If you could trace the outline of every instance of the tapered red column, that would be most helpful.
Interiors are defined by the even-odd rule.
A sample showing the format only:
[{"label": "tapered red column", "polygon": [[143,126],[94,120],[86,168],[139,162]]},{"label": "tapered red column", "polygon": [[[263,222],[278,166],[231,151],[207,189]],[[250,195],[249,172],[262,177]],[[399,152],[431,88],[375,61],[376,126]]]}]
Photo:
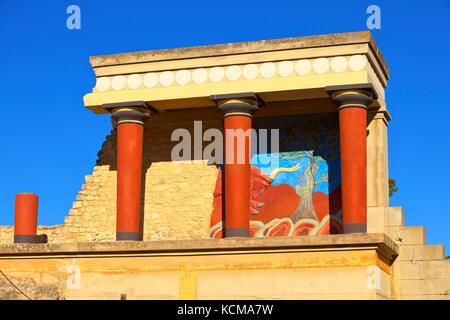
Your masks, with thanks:
[{"label": "tapered red column", "polygon": [[38,204],[38,195],[31,193],[20,193],[16,195],[15,202],[15,211],[14,234],[14,243],[35,243],[39,242],[37,238],[37,226]]},{"label": "tapered red column", "polygon": [[244,94],[222,95],[211,96],[211,99],[217,103],[224,116],[224,174],[225,218],[225,237],[249,237],[250,233],[249,229],[250,219],[250,169],[252,116],[258,109],[259,100],[255,94],[249,93]]},{"label": "tapered red column", "polygon": [[339,109],[340,143],[341,168],[343,223],[344,233],[366,232],[367,215],[367,171],[366,167],[367,163],[366,146],[367,109],[359,107],[347,107]]},{"label": "tapered red column", "polygon": [[373,99],[374,91],[362,86],[363,87],[349,88],[332,92],[332,98],[337,103],[339,112],[340,149],[341,171],[341,181],[343,224],[343,229],[344,233],[365,233],[367,230],[367,109]]},{"label": "tapered red column", "polygon": [[135,103],[126,105],[114,105],[106,107],[112,111],[112,118],[117,127],[117,211],[116,240],[130,240],[137,241],[142,240],[141,223],[141,199],[142,165],[144,123],[149,117],[148,107],[143,103]]}]

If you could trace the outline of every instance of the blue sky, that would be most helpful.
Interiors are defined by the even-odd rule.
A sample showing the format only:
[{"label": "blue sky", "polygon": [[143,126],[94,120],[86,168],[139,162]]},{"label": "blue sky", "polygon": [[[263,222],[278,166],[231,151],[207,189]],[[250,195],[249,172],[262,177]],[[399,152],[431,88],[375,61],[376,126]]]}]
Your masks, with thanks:
[{"label": "blue sky", "polygon": [[[14,193],[26,191],[35,192],[40,195],[39,224],[61,224],[84,181],[84,176],[91,173],[100,147],[110,128],[109,116],[99,116],[83,108],[82,97],[91,90],[95,81],[88,58],[93,55],[187,46],[366,30],[366,8],[373,3],[381,8],[381,30],[374,30],[373,34],[389,65],[391,74],[387,92],[387,103],[393,118],[389,128],[389,146],[390,176],[396,179],[399,191],[392,199],[392,205],[404,206],[407,225],[424,225],[427,229],[427,238],[430,243],[443,243],[450,248],[450,150],[449,146],[450,132],[450,0],[412,1],[283,1],[150,1],[108,1],[104,0],[38,1],[0,0],[0,71],[1,114],[0,137],[0,225],[13,223]],[[81,7],[81,30],[67,30],[66,25],[66,9],[71,3]]]}]

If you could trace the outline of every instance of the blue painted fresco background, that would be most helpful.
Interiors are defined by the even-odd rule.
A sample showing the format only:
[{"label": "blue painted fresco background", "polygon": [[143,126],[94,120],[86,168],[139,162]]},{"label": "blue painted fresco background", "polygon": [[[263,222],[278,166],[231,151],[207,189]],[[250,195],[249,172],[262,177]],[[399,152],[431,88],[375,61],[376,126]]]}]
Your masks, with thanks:
[{"label": "blue painted fresco background", "polygon": [[286,168],[291,168],[298,164],[300,168],[294,172],[282,172],[276,175],[271,185],[277,185],[286,183],[295,188],[299,187],[300,176],[304,178],[300,185],[302,186],[306,183],[305,178],[305,171],[309,169],[311,165],[311,161],[314,161],[317,168],[314,175],[315,185],[314,192],[320,192],[329,194],[336,190],[340,185],[339,135],[338,134],[338,119],[337,114],[333,113],[327,114],[317,114],[305,115],[294,117],[282,117],[268,120],[262,119],[257,119],[255,126],[258,129],[279,129],[280,140],[278,153],[255,153],[252,157],[252,165],[259,167],[268,177],[277,167]]}]

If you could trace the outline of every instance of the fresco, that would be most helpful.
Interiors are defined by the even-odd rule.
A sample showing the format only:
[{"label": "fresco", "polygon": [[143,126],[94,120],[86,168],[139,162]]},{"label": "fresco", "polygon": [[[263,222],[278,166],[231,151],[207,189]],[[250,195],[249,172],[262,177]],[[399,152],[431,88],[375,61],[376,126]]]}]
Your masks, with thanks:
[{"label": "fresco", "polygon": [[[291,117],[260,119],[254,125],[256,129],[266,129],[279,128],[280,142],[279,152],[255,153],[252,158],[251,179],[250,232],[252,237],[266,237],[334,234],[342,232],[340,193],[340,171],[338,121],[337,114],[315,114],[298,117]],[[209,238],[221,238],[223,234],[222,189],[222,169],[217,176]]]}]

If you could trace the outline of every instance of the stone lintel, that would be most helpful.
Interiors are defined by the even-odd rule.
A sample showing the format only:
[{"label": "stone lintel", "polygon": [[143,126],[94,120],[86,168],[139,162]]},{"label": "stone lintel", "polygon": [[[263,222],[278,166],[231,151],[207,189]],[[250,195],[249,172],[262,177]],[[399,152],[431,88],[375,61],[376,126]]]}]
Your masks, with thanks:
[{"label": "stone lintel", "polygon": [[154,50],[126,53],[95,56],[90,57],[90,62],[93,68],[124,64],[163,61],[179,59],[188,59],[229,55],[234,55],[242,53],[249,53],[268,52],[281,50],[306,49],[329,46],[338,46],[367,43],[370,47],[381,66],[385,76],[389,79],[389,70],[386,62],[373,37],[369,31],[361,31],[359,32],[353,32],[296,37],[268,40],[263,40],[248,42],[242,42],[190,47],[170,49]]},{"label": "stone lintel", "polygon": [[387,67],[369,31],[352,33],[323,35],[317,36],[196,47],[149,51],[101,56],[91,58],[97,81],[92,91],[84,96],[84,106],[98,114],[109,112],[103,107],[108,104],[140,100],[150,103],[157,110],[185,109],[212,107],[214,102],[209,99],[211,94],[232,94],[236,92],[254,92],[268,104],[289,101],[308,99],[321,99],[327,96],[323,89],[331,85],[347,85],[357,83],[372,83],[380,97],[373,104],[376,108],[384,99],[384,89],[387,85],[388,74]]}]

